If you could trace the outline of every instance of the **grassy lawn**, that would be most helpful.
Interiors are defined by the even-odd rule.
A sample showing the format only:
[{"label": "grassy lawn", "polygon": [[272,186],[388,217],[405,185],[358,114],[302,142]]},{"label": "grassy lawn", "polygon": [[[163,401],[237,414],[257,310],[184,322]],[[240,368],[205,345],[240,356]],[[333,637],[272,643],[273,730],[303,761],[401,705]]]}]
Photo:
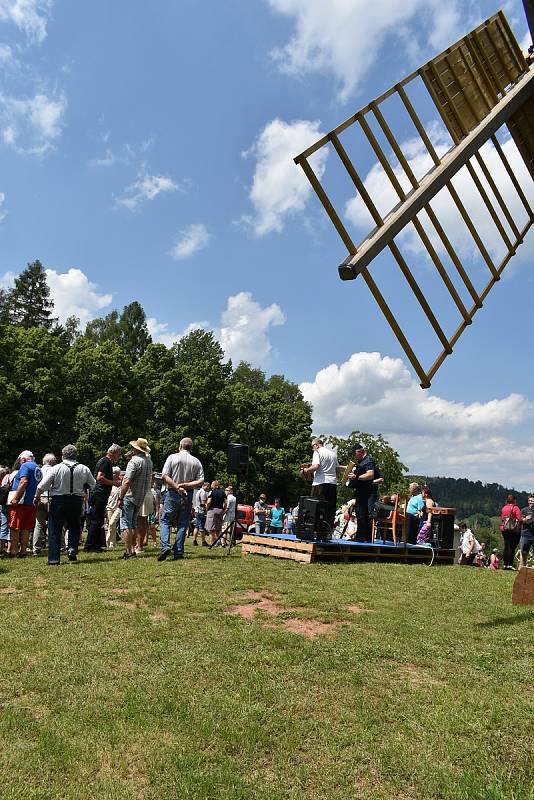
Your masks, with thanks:
[{"label": "grassy lawn", "polygon": [[4,800],[172,798],[345,799],[533,800],[533,740],[534,608],[511,606],[512,574],[465,568],[374,564],[303,565],[251,556],[241,559],[239,547],[231,556],[192,547],[188,539],[185,561],[158,564],[152,554],[123,563],[115,553],[82,557],[79,563],[49,569],[41,558],[0,563],[0,585],[3,644],[0,655],[1,739],[0,797]]}]

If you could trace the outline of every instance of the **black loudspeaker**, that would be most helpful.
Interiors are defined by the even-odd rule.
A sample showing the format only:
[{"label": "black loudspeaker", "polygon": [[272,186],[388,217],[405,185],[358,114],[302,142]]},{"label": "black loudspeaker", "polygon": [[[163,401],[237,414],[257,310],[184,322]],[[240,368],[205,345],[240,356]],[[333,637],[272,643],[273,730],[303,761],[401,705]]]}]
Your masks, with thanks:
[{"label": "black loudspeaker", "polygon": [[295,534],[297,539],[308,541],[323,540],[332,538],[332,531],[327,521],[328,513],[328,505],[326,501],[312,497],[302,496],[299,500],[299,510]]},{"label": "black loudspeaker", "polygon": [[249,448],[247,444],[229,443],[227,453],[228,463],[227,470],[229,474],[242,475],[246,474],[248,468],[249,454]]},{"label": "black loudspeaker", "polygon": [[431,540],[434,547],[441,549],[453,549],[454,539],[454,514],[433,514],[431,522]]}]

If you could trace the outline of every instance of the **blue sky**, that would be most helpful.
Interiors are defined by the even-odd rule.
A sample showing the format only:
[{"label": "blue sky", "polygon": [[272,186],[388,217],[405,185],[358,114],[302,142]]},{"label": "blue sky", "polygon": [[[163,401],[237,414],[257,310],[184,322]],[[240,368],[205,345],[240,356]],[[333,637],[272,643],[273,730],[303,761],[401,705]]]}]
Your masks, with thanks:
[{"label": "blue sky", "polygon": [[[347,253],[292,158],[317,138],[498,9],[490,2],[364,0],[187,0],[119,0],[82,3],[63,0],[0,0],[0,279],[5,286],[30,261],[39,258],[47,269],[58,316],[78,315],[83,323],[137,298],[145,308],[154,338],[169,344],[195,325],[213,329],[234,362],[243,359],[296,381],[313,404],[316,431],[344,434],[355,428],[386,435],[413,471],[468,477],[527,488],[534,486],[533,458],[534,361],[532,351],[533,236],[532,232],[428,391],[422,391],[397,342],[361,281],[341,283],[336,269]],[[402,242],[421,287],[441,303],[427,260],[409,234]],[[413,341],[428,366],[437,352],[427,326],[411,311],[405,320]],[[356,238],[364,236],[366,220],[351,194],[343,198],[345,218]],[[383,255],[373,267],[391,275],[392,309],[405,312],[402,288],[397,290],[390,257]],[[526,27],[520,1],[503,6],[520,43],[526,43]],[[387,206],[388,196],[370,157],[362,154],[363,173]],[[483,280],[483,269],[461,239],[457,240],[477,279]],[[446,149],[447,142],[434,117],[436,143]],[[332,158],[321,166],[328,181]],[[453,320],[443,300],[444,319]]]}]

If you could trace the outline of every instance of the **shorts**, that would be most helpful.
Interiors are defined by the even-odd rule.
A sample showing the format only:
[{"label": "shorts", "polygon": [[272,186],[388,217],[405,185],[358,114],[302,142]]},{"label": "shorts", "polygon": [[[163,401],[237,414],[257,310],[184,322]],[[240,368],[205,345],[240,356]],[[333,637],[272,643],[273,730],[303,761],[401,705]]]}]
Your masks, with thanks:
[{"label": "shorts", "polygon": [[36,509],[34,505],[22,505],[9,506],[8,515],[8,524],[9,528],[18,531],[33,531],[36,520]]},{"label": "shorts", "polygon": [[202,514],[198,512],[195,514],[194,526],[197,530],[201,532],[205,530],[206,518],[206,514]]},{"label": "shorts", "polygon": [[137,523],[137,518],[139,507],[134,504],[132,500],[124,497],[120,521],[120,531],[128,530],[135,530]]},{"label": "shorts", "polygon": [[207,513],[206,524],[206,530],[211,533],[220,533],[222,529],[223,510],[218,508],[209,509]]},{"label": "shorts", "polygon": [[520,552],[527,557],[531,548],[534,554],[534,533],[527,532],[523,532],[520,538],[519,546]]}]

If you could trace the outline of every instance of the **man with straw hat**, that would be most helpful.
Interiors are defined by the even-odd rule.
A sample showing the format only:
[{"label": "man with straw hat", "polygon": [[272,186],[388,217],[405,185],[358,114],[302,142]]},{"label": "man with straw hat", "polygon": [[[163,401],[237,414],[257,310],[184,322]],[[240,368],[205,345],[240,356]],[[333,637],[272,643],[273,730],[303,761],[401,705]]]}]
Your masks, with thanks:
[{"label": "man with straw hat", "polygon": [[119,502],[122,506],[120,527],[125,549],[122,558],[127,559],[136,555],[134,547],[137,514],[151,485],[153,468],[150,456],[150,448],[146,439],[139,438],[128,443],[134,449],[134,454],[128,463],[120,491],[120,497]]}]

